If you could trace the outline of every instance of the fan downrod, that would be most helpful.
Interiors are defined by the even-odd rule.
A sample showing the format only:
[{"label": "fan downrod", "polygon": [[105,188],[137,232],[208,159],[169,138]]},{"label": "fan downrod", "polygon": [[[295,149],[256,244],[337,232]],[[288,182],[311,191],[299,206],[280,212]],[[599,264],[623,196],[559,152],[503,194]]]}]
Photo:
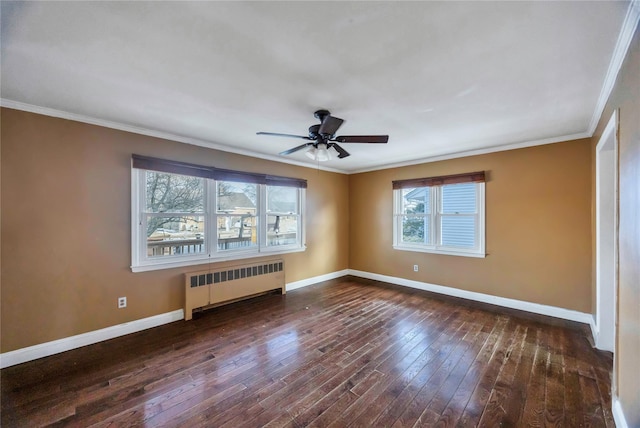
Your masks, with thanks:
[{"label": "fan downrod", "polygon": [[316,110],[318,111],[314,112],[314,117],[318,119],[322,122],[324,121],[324,118],[330,115],[330,112],[327,110]]}]

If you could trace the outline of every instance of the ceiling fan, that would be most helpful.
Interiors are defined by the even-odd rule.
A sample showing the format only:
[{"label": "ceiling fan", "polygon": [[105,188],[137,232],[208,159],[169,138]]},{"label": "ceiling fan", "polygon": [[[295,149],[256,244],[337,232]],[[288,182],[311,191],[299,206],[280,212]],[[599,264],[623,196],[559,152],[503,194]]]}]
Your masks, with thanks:
[{"label": "ceiling fan", "polygon": [[314,113],[315,117],[320,120],[320,124],[316,124],[309,127],[308,136],[302,136],[289,134],[265,132],[257,132],[257,135],[263,135],[296,138],[307,140],[309,142],[279,153],[281,155],[288,155],[303,149],[307,148],[306,155],[312,159],[319,161],[326,161],[332,159],[329,150],[333,148],[338,154],[338,158],[344,158],[351,155],[346,150],[336,143],[387,143],[389,135],[378,135],[336,136],[335,134],[345,120],[332,116],[328,110],[319,110]]}]

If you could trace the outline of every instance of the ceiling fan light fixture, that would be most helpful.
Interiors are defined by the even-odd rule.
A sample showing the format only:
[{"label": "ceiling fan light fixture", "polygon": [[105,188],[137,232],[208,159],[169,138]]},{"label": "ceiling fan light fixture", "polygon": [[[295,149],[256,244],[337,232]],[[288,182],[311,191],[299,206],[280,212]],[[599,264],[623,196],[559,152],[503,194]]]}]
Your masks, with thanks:
[{"label": "ceiling fan light fixture", "polygon": [[311,146],[305,153],[306,156],[313,160],[322,162],[327,161],[332,159],[331,153],[329,151],[326,144],[322,143],[318,143],[317,147]]},{"label": "ceiling fan light fixture", "polygon": [[321,161],[326,161],[331,160],[332,157],[327,148],[327,144],[321,143],[319,143],[318,146],[316,156],[316,160]]},{"label": "ceiling fan light fixture", "polygon": [[315,147],[311,146],[305,153],[306,156],[313,160],[316,160],[317,153],[318,151]]}]

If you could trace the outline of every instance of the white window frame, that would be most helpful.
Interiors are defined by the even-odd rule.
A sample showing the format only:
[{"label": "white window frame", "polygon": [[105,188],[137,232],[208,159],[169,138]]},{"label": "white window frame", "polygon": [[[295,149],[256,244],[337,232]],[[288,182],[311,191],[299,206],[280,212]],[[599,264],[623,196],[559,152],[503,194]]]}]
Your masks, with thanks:
[{"label": "white window frame", "polygon": [[[205,201],[205,204],[210,208],[212,220],[212,224],[216,231],[211,238],[212,243],[208,253],[210,254],[219,256],[211,258],[223,258],[228,259],[230,254],[237,257],[231,257],[232,259],[239,258],[256,257],[256,253],[260,253],[260,238],[258,238],[258,245],[253,247],[243,247],[232,249],[218,250],[218,243],[217,224],[218,216],[224,216],[229,214],[220,214],[217,210],[217,198],[218,192],[217,185],[218,181],[209,179],[207,181],[210,190],[209,194],[214,196],[212,199]],[[257,190],[256,194],[257,200],[256,226],[258,231],[258,237],[260,234],[260,208],[262,205],[260,194],[262,185],[256,184]]]},{"label": "white window frame", "polygon": [[271,254],[275,253],[286,252],[290,250],[295,250],[300,247],[298,243],[285,245],[268,245],[268,218],[270,215],[293,216],[298,216],[296,234],[298,242],[306,242],[304,231],[302,211],[303,211],[306,190],[303,188],[298,188],[297,207],[297,213],[276,212],[268,211],[267,200],[267,187],[279,187],[275,186],[264,185],[260,187],[260,198],[262,210],[261,210],[259,223],[264,225],[260,234],[260,245],[262,252]]},{"label": "white window frame", "polygon": [[[480,258],[486,257],[485,250],[485,182],[476,182],[476,206],[477,212],[473,214],[442,214],[442,190],[442,186],[430,186],[430,213],[426,215],[430,222],[430,244],[402,242],[402,220],[406,215],[403,211],[403,188],[393,189],[393,248],[399,250]],[[475,241],[478,245],[474,248],[463,248],[440,245],[441,235],[441,221],[443,216],[473,216],[476,220]]]},{"label": "white window frame", "polygon": [[[298,220],[297,242],[293,244],[280,246],[267,246],[267,231],[265,227],[268,213],[266,211],[266,184],[258,184],[256,221],[258,232],[258,245],[253,247],[219,250],[217,241],[216,180],[210,179],[205,179],[204,201],[205,205],[204,215],[205,219],[205,226],[204,239],[205,250],[202,254],[188,255],[176,255],[157,257],[147,257],[146,220],[145,208],[146,186],[146,174],[148,170],[132,167],[131,185],[131,271],[140,272],[171,268],[258,257],[268,255],[306,251],[305,219],[305,206],[306,190],[302,188],[296,188],[298,192]],[[186,215],[195,215],[192,213],[182,213]]]}]

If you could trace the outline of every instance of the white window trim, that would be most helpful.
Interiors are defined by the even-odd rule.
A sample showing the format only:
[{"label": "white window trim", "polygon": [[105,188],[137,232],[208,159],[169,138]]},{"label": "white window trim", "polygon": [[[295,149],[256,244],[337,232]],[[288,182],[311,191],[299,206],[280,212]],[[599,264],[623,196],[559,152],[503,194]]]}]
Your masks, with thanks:
[{"label": "white window trim", "polygon": [[478,182],[477,189],[478,226],[476,229],[476,242],[478,242],[478,248],[470,249],[443,246],[437,244],[439,233],[441,213],[440,212],[440,191],[434,192],[430,192],[430,214],[432,227],[430,231],[430,242],[433,244],[412,244],[401,242],[401,223],[404,215],[402,212],[402,189],[397,189],[393,190],[393,248],[397,250],[469,257],[480,258],[486,258],[485,237],[485,182]]},{"label": "white window trim", "polygon": [[[132,272],[141,272],[229,261],[263,257],[281,254],[301,252],[306,251],[305,212],[306,189],[298,187],[298,215],[300,219],[298,227],[299,244],[295,244],[279,246],[266,246],[266,229],[260,225],[266,225],[267,214],[265,209],[258,213],[257,219],[259,238],[259,245],[252,248],[217,251],[217,235],[208,231],[211,226],[215,227],[217,214],[210,200],[210,195],[215,195],[215,180],[205,179],[205,209],[204,213],[207,223],[204,237],[205,253],[191,256],[165,256],[155,259],[140,257],[147,251],[147,244],[143,231],[145,227],[145,221],[142,209],[145,203],[145,195],[143,188],[146,178],[146,170],[132,167],[131,174],[131,267]],[[265,184],[258,184],[258,203],[260,207],[264,207],[266,188]]]},{"label": "white window trim", "polygon": [[260,214],[260,218],[259,222],[265,226],[259,235],[260,243],[261,253],[266,254],[276,254],[296,251],[301,247],[297,244],[293,244],[277,246],[269,246],[267,243],[267,228],[269,215],[280,215],[284,216],[295,215],[301,219],[297,224],[297,236],[299,236],[302,247],[306,248],[306,244],[305,227],[303,227],[303,214],[306,195],[306,189],[299,187],[297,205],[298,209],[298,213],[291,213],[271,212],[267,210],[267,186],[260,186],[259,191],[261,207],[265,207]]}]

